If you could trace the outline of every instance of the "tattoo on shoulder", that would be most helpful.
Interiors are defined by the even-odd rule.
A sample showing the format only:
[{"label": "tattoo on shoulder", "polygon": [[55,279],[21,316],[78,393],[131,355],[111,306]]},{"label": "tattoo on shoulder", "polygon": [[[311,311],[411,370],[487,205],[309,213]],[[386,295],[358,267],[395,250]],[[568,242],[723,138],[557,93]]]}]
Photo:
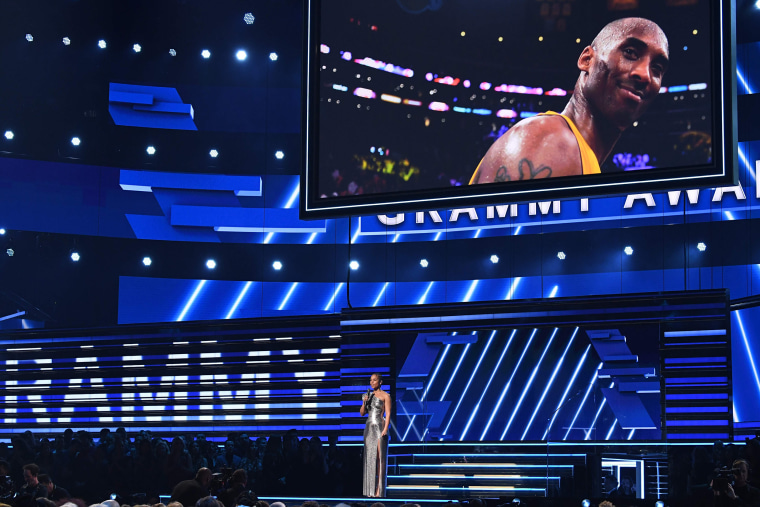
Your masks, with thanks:
[{"label": "tattoo on shoulder", "polygon": [[494,182],[517,181],[531,179],[538,179],[552,177],[552,170],[549,166],[541,165],[536,167],[533,162],[524,157],[518,164],[516,169],[511,169],[501,165],[494,176]]}]

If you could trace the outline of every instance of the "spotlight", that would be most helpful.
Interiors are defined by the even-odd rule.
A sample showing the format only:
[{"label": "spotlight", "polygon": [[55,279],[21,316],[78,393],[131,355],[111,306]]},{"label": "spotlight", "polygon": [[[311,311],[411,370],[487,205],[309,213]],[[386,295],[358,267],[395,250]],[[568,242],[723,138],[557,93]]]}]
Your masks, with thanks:
[{"label": "spotlight", "polygon": [[156,150],[154,146],[149,146],[146,148],[146,152],[150,155],[154,155],[156,152]]},{"label": "spotlight", "polygon": [[558,259],[563,260],[566,258],[566,254],[562,251],[559,251],[557,255]]},{"label": "spotlight", "polygon": [[582,506],[583,507],[590,507],[591,504],[589,500],[587,499],[583,499],[581,504]]},{"label": "spotlight", "polygon": [[175,55],[176,57],[177,53],[175,49],[170,49],[169,52],[170,55],[174,57]]},{"label": "spotlight", "polygon": [[626,246],[624,249],[625,254],[630,256],[631,255],[633,254],[633,248],[630,246]]},{"label": "spotlight", "polygon": [[275,157],[276,159],[281,160],[284,158],[284,152],[280,150],[279,150],[275,152]]},{"label": "spotlight", "polygon": [[71,140],[71,144],[75,146],[79,146],[81,143],[81,142],[80,138],[77,137],[73,137]]},{"label": "spotlight", "polygon": [[215,260],[211,259],[209,259],[206,261],[206,265],[208,269],[215,269],[216,265],[216,264]]},{"label": "spotlight", "polygon": [[203,51],[202,49],[201,56],[205,59],[206,59],[210,58],[211,54],[209,50],[205,49]]},{"label": "spotlight", "polygon": [[63,37],[62,41],[64,45],[69,46],[71,43],[71,41],[69,37]]},{"label": "spotlight", "polygon": [[6,233],[6,229],[2,228],[0,228],[0,235],[5,235]]},{"label": "spotlight", "polygon": [[141,48],[140,44],[134,44],[132,50],[136,53],[142,52],[141,51],[142,48]]},{"label": "spotlight", "polygon": [[98,41],[98,47],[102,49],[105,49],[107,46],[106,40],[102,39]]},{"label": "spotlight", "polygon": [[521,502],[519,498],[514,498],[511,503],[514,505],[521,505]]},{"label": "spotlight", "polygon": [[282,264],[280,261],[275,261],[272,265],[272,267],[276,270],[281,270],[283,265]]},{"label": "spotlight", "polygon": [[706,249],[706,244],[703,242],[699,242],[697,246],[697,248],[700,252],[704,252]]},{"label": "spotlight", "polygon": [[70,256],[73,262],[78,262],[80,259],[81,258],[79,253],[75,251],[73,251]]},{"label": "spotlight", "polygon": [[254,23],[255,18],[252,13],[248,12],[246,14],[245,12],[244,19],[245,23],[250,25]]},{"label": "spotlight", "polygon": [[32,35],[33,34],[27,33],[25,37],[28,42],[32,42],[34,39]]},{"label": "spotlight", "polygon": [[277,61],[278,59],[278,54],[275,52],[271,52],[269,55],[269,59],[272,61]]},{"label": "spotlight", "polygon": [[236,53],[236,57],[239,61],[243,61],[246,60],[247,56],[247,52],[243,50],[238,50]]},{"label": "spotlight", "polygon": [[428,259],[421,259],[420,264],[420,265],[424,268],[428,267],[429,263],[427,260]]},{"label": "spotlight", "polygon": [[4,133],[4,137],[8,140],[12,140],[14,137],[14,132],[9,130]]},{"label": "spotlight", "polygon": [[6,250],[6,254],[10,257],[14,256],[15,251],[11,248],[9,248]]},{"label": "spotlight", "polygon": [[359,264],[357,261],[353,260],[352,260],[349,265],[350,269],[352,270],[356,270],[359,268]]},{"label": "spotlight", "polygon": [[143,258],[142,262],[145,266],[149,266],[152,264],[152,260],[151,258],[146,256],[146,257]]},{"label": "spotlight", "polygon": [[219,153],[216,149],[212,149],[209,151],[209,155],[213,158],[214,158],[218,157]]},{"label": "spotlight", "polygon": [[494,264],[498,263],[499,262],[499,258],[496,254],[490,256],[490,261]]},{"label": "spotlight", "polygon": [[659,500],[655,502],[655,507],[665,507],[665,503],[663,501]]}]

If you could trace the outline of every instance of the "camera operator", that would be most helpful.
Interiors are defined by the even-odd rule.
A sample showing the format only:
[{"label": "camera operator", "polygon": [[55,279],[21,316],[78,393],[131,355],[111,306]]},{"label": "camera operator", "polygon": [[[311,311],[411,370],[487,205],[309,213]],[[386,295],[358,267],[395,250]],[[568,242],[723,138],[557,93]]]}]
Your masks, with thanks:
[{"label": "camera operator", "polygon": [[[718,476],[711,482],[715,499],[715,505],[719,507],[728,506],[745,506],[760,507],[760,490],[748,484],[748,478],[750,469],[748,461],[742,459],[738,459],[734,461],[730,470],[725,469],[718,471]],[[734,477],[727,477],[730,475]]]}]

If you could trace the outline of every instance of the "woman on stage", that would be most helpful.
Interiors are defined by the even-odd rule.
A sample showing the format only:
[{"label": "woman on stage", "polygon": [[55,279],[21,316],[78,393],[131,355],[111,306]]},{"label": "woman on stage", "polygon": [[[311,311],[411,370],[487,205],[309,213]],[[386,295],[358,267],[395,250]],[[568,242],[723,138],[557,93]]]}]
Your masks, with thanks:
[{"label": "woman on stage", "polygon": [[367,497],[384,497],[386,488],[387,451],[388,447],[388,434],[391,415],[391,402],[390,395],[382,390],[382,376],[376,373],[371,375],[370,382],[371,392],[364,394],[362,398],[363,402],[360,409],[360,416],[369,414],[364,431],[364,456],[363,495]]}]

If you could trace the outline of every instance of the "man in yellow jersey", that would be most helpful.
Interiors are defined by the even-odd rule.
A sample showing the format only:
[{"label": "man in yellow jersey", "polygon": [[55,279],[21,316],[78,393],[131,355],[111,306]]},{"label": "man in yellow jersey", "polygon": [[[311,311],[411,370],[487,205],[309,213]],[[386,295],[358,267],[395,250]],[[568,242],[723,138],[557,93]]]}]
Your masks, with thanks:
[{"label": "man in yellow jersey", "polygon": [[667,37],[658,25],[649,20],[641,18],[623,18],[606,25],[580,55],[577,65],[580,71],[572,96],[561,114],[549,112],[520,121],[491,146],[471,178],[470,184],[525,180],[563,176],[599,173],[601,164],[608,156],[624,130],[633,124],[647,109],[658,95],[663,77],[668,65],[669,50]]}]

